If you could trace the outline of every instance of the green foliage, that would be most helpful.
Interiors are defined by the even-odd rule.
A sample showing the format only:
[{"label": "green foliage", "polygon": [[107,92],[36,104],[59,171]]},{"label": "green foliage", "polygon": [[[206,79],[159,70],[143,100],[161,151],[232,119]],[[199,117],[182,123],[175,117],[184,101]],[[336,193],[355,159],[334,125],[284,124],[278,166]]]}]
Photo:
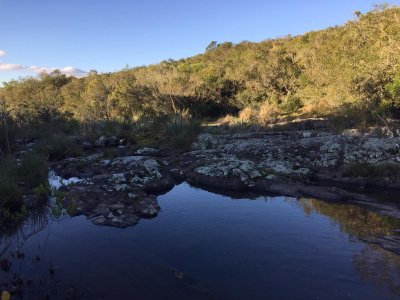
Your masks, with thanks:
[{"label": "green foliage", "polygon": [[280,106],[281,109],[286,113],[290,114],[294,113],[298,111],[303,107],[303,103],[301,99],[297,97],[291,96],[293,95],[288,95],[288,96]]},{"label": "green foliage", "polygon": [[361,103],[345,103],[338,107],[336,111],[332,117],[332,122],[334,127],[340,134],[344,129],[349,128],[357,128],[362,130],[366,128],[372,124],[372,117],[371,113],[366,106]]},{"label": "green foliage", "polygon": [[171,118],[165,125],[165,133],[164,138],[168,146],[176,149],[182,151],[188,150],[193,142],[197,137],[200,132],[200,123],[196,121],[191,121],[181,117],[177,116]]},{"label": "green foliage", "polygon": [[[102,74],[93,71],[85,78],[66,77],[58,71],[35,78],[30,77],[6,83],[0,90],[0,97],[7,101],[7,120],[11,118],[17,126],[76,120],[86,123],[100,122],[139,123],[176,114],[180,111],[188,110],[191,116],[198,118],[223,116],[229,114],[235,114],[247,107],[258,108],[267,102],[278,106],[281,114],[312,115],[317,116],[335,114],[346,105],[361,108],[357,111],[369,114],[365,118],[378,123],[388,117],[400,117],[399,92],[400,46],[400,8],[381,5],[366,14],[356,12],[357,18],[344,25],[307,33],[303,36],[279,38],[258,43],[244,42],[237,44],[211,42],[204,54],[185,59],[164,61],[158,64],[130,69],[126,68],[118,72]],[[4,150],[4,143],[0,139],[0,145]]]},{"label": "green foliage", "polygon": [[17,163],[16,159],[10,156],[1,158],[0,161],[0,224],[4,221],[3,223],[19,221],[26,215],[26,211],[23,200],[23,194],[32,190],[38,199],[47,199],[50,192],[47,183],[48,165],[46,160],[38,154],[30,153],[24,156],[19,164]]},{"label": "green foliage", "polygon": [[213,42],[209,42],[211,43],[207,46],[206,51],[207,52],[211,51],[217,48],[218,47],[218,43],[215,41],[211,41]]},{"label": "green foliage", "polygon": [[46,183],[42,183],[35,188],[34,187],[34,192],[37,198],[40,199],[47,199],[51,192],[51,190],[48,184]]},{"label": "green foliage", "polygon": [[29,153],[23,157],[22,161],[18,167],[18,174],[20,179],[28,186],[34,188],[39,186],[47,182],[49,166],[47,161],[44,156],[36,153]]},{"label": "green foliage", "polygon": [[73,200],[70,205],[66,208],[66,211],[69,216],[73,216],[77,214],[78,211],[77,206],[75,201]]},{"label": "green foliage", "polygon": [[22,191],[18,184],[19,183],[17,174],[18,174],[17,166],[15,162],[12,158],[1,158],[0,161],[0,223],[8,221],[14,221],[14,217],[18,218],[24,211],[22,193]]},{"label": "green foliage", "polygon": [[45,138],[41,139],[36,147],[36,150],[47,157],[51,160],[59,160],[68,157],[74,157],[82,155],[82,151],[73,137],[68,136],[61,134],[57,134],[53,135],[50,135]]}]

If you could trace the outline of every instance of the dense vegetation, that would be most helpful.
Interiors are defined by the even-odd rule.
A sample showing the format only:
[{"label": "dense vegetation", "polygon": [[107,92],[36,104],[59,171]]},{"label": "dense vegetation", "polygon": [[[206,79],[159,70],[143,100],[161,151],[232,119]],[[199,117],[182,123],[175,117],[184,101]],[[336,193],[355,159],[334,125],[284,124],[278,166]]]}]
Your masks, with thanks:
[{"label": "dense vegetation", "polygon": [[42,75],[38,78],[27,78],[6,83],[0,91],[1,98],[6,100],[15,120],[25,123],[46,122],[60,118],[71,118],[86,122],[103,120],[108,121],[130,122],[185,111],[196,117],[219,116],[249,108],[262,108],[259,114],[273,110],[280,114],[288,114],[296,112],[300,114],[324,115],[339,112],[341,108],[357,108],[369,114],[378,113],[395,117],[399,115],[400,73],[400,8],[385,8],[381,6],[366,14],[356,13],[357,19],[342,26],[296,36],[264,41],[260,43],[243,42],[239,44],[211,42],[204,54],[177,61],[169,60],[156,65],[125,70],[108,74],[99,74],[93,71],[85,78],[66,77],[58,72]]},{"label": "dense vegetation", "polygon": [[[176,61],[170,60],[151,66],[126,69],[114,73],[102,74],[92,71],[84,78],[67,77],[58,71],[8,82],[0,90],[0,99],[2,104],[0,144],[1,164],[0,190],[15,188],[15,198],[20,199],[18,168],[9,168],[9,160],[16,160],[13,155],[16,137],[25,142],[38,141],[33,153],[48,159],[57,159],[67,156],[80,155],[75,143],[70,137],[78,135],[90,140],[104,134],[115,134],[134,143],[144,140],[148,143],[170,143],[184,149],[198,130],[189,120],[224,117],[226,121],[265,124],[283,118],[306,116],[329,116],[348,121],[349,125],[364,127],[377,122],[383,123],[400,116],[400,7],[378,6],[367,14],[355,13],[355,19],[342,26],[338,26],[294,37],[290,36],[256,43],[244,41],[240,44],[211,42],[204,54]],[[0,210],[6,201],[1,198]]]}]

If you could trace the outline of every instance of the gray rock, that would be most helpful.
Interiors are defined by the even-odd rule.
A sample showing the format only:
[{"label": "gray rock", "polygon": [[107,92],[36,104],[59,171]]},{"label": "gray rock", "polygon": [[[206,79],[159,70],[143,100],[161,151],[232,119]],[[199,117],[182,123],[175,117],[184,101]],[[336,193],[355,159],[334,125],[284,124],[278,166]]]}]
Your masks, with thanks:
[{"label": "gray rock", "polygon": [[98,147],[105,147],[106,143],[106,138],[103,136],[101,136],[101,137],[97,139],[94,143],[95,146]]},{"label": "gray rock", "polygon": [[114,136],[110,136],[112,137],[107,138],[105,142],[106,145],[111,146],[117,146],[119,145],[119,141],[118,137]]},{"label": "gray rock", "polygon": [[364,133],[357,129],[346,129],[342,131],[342,135],[344,136],[351,137],[360,137],[364,136]]},{"label": "gray rock", "polygon": [[145,147],[144,148],[138,149],[135,153],[136,155],[147,156],[152,156],[156,155],[159,151],[159,150],[155,148],[151,148]]},{"label": "gray rock", "polygon": [[93,145],[91,143],[87,142],[83,142],[81,145],[82,149],[87,150],[92,149],[93,147]]}]

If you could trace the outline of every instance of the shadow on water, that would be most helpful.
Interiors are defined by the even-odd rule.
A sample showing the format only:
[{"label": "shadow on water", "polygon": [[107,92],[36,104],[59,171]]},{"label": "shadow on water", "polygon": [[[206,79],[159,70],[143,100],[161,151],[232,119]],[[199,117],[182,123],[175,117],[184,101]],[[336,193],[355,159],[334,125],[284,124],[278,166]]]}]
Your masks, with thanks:
[{"label": "shadow on water", "polygon": [[400,225],[400,220],[371,212],[357,206],[327,202],[306,198],[298,199],[282,197],[260,197],[256,195],[220,195],[192,187],[184,183],[159,198],[162,210],[159,216],[152,220],[143,220],[135,228],[121,229],[95,226],[83,217],[69,218],[65,217],[55,218],[50,207],[46,207],[31,214],[26,222],[17,228],[2,230],[0,234],[0,259],[11,262],[9,270],[0,271],[0,289],[12,292],[17,299],[39,299],[48,297],[58,299],[106,299],[136,296],[141,299],[158,299],[163,298],[186,299],[257,298],[269,295],[273,298],[288,298],[299,299],[320,297],[326,299],[344,298],[383,299],[394,299],[400,295],[400,256],[375,245],[364,241],[384,236],[396,236]]}]

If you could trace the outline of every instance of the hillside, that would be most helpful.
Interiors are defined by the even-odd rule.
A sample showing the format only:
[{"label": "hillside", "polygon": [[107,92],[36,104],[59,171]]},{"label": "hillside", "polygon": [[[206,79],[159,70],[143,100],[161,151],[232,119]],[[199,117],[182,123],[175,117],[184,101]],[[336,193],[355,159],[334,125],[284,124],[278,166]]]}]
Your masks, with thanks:
[{"label": "hillside", "polygon": [[[124,70],[108,74],[98,74],[94,71],[86,78],[79,79],[64,76],[57,71],[47,75],[43,74],[38,78],[27,78],[6,83],[0,91],[0,96],[13,110],[13,115],[20,121],[46,120],[57,118],[62,114],[84,121],[103,120],[129,121],[185,110],[195,117],[221,116],[247,108],[243,115],[244,121],[255,120],[267,123],[269,115],[284,114],[323,115],[339,112],[344,108],[352,112],[357,111],[359,118],[367,118],[376,113],[395,116],[398,111],[400,71],[400,7],[390,8],[378,8],[364,15],[358,13],[356,19],[344,25],[299,36],[264,41],[259,43],[243,42],[239,44],[225,43],[221,44],[211,43],[204,54],[177,61],[169,60],[155,65]],[[264,115],[254,117],[254,111],[258,111]]]}]

